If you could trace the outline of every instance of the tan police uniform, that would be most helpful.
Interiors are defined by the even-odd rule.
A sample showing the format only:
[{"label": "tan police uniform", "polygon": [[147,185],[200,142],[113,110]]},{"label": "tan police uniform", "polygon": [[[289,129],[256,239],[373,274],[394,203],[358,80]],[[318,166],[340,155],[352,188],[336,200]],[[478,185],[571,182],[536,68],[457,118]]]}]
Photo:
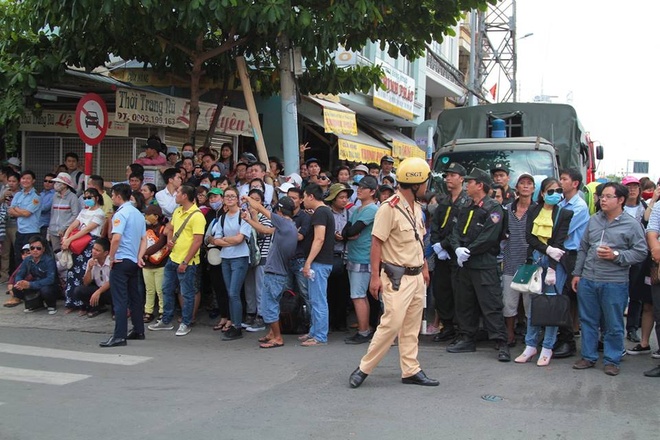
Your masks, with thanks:
[{"label": "tan police uniform", "polygon": [[382,300],[384,304],[384,313],[373,337],[366,354],[362,359],[359,369],[369,375],[389,350],[396,336],[399,336],[399,349],[402,377],[409,377],[418,373],[421,369],[417,359],[418,349],[418,339],[423,311],[426,288],[421,270],[424,263],[423,251],[420,242],[416,239],[411,219],[414,219],[417,234],[421,239],[425,234],[421,206],[416,202],[412,208],[398,192],[380,206],[375,217],[372,235],[383,241],[381,261],[397,266],[420,269],[418,275],[403,275],[399,289],[395,291],[389,278],[382,270],[380,274],[382,285]]}]

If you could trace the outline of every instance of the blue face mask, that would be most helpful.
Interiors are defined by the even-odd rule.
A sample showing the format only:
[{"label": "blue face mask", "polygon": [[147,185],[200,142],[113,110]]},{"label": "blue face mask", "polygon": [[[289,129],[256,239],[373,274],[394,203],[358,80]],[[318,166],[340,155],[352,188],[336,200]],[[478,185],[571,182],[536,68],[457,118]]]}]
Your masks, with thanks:
[{"label": "blue face mask", "polygon": [[93,207],[95,205],[95,201],[92,199],[87,199],[83,201],[85,206],[89,208]]},{"label": "blue face mask", "polygon": [[210,184],[208,183],[202,183],[199,185],[208,189],[210,189]]},{"label": "blue face mask", "polygon": [[221,177],[221,173],[220,172],[212,171],[210,173],[213,178],[215,179]]},{"label": "blue face mask", "polygon": [[190,158],[194,156],[194,153],[191,151],[183,151],[182,154],[183,157],[186,158]]},{"label": "blue face mask", "polygon": [[364,176],[361,174],[357,175],[355,175],[353,179],[356,184],[360,182]]},{"label": "blue face mask", "polygon": [[561,201],[562,197],[562,195],[555,192],[556,193],[554,193],[550,195],[546,194],[544,197],[544,202],[550,205],[556,205]]},{"label": "blue face mask", "polygon": [[220,209],[222,207],[223,203],[222,201],[217,201],[215,202],[211,202],[209,203],[211,208],[216,211]]}]

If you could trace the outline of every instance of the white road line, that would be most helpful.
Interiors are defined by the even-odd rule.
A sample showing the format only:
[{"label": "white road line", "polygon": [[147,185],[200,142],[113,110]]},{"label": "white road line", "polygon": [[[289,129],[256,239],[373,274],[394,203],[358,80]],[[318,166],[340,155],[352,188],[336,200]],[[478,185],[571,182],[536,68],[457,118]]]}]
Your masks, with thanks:
[{"label": "white road line", "polygon": [[105,354],[73,351],[39,347],[0,343],[0,353],[5,353],[63,359],[97,363],[110,364],[128,366],[134,365],[145,362],[151,359],[150,357],[125,355],[119,354]]},{"label": "white road line", "polygon": [[45,384],[52,385],[65,385],[92,377],[89,375],[54,372],[39,370],[33,370],[5,367],[0,367],[0,380],[7,380]]}]

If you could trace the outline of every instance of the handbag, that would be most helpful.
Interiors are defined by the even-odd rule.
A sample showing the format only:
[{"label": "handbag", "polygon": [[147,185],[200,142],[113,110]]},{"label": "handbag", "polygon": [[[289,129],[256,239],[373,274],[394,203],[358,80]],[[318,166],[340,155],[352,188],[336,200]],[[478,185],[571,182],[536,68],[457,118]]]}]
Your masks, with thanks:
[{"label": "handbag", "polygon": [[540,294],[542,291],[542,273],[543,269],[539,265],[531,263],[525,263],[519,267],[514,275],[510,286],[513,290],[524,293],[529,293]]},{"label": "handbag", "polygon": [[25,293],[24,299],[24,303],[25,309],[38,309],[43,307],[43,300],[40,293],[37,291],[32,290]]},{"label": "handbag", "polygon": [[[155,265],[159,265],[169,256],[171,249],[165,245],[160,249],[148,257],[149,262]],[[153,229],[148,229],[146,233],[147,239],[147,248],[155,244],[160,239]],[[164,227],[162,224],[159,231],[159,235],[163,233]]]},{"label": "handbag", "polygon": [[[91,241],[93,237],[88,233],[74,240],[70,243],[69,248],[73,254],[78,255],[82,254]],[[71,236],[76,234],[82,230],[78,228],[72,231]]]},{"label": "handbag", "polygon": [[220,257],[221,249],[217,247],[210,247],[207,251],[207,261],[209,265],[213,266],[217,266],[221,264],[222,260],[221,255]]},{"label": "handbag", "polygon": [[553,295],[542,294],[531,297],[531,324],[534,326],[547,326],[572,327],[572,322],[570,310],[570,297],[567,295]]}]

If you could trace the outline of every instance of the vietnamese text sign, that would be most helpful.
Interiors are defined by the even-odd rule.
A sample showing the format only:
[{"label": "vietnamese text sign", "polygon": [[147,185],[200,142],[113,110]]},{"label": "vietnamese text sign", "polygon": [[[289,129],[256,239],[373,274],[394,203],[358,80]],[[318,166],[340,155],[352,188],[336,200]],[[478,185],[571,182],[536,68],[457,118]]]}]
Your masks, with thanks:
[{"label": "vietnamese text sign", "polygon": [[[189,100],[156,93],[130,89],[118,88],[116,94],[116,120],[136,124],[141,124],[170,127],[182,129],[188,129],[190,120],[190,105]],[[246,110],[223,106],[216,129],[219,132],[236,135],[253,136],[252,127],[249,121],[249,116]],[[200,102],[200,115],[198,120],[197,129],[204,131],[209,129],[216,106],[210,103]]]},{"label": "vietnamese text sign", "polygon": [[425,152],[423,151],[416,145],[404,143],[393,139],[392,144],[392,155],[397,158],[404,159],[410,157],[418,157],[424,159],[425,157]]},{"label": "vietnamese text sign", "polygon": [[373,101],[374,107],[379,108],[387,112],[411,121],[414,117],[415,83],[414,79],[403,73],[382,63],[381,67],[385,73],[381,80],[386,89],[374,88],[374,94]]},{"label": "vietnamese text sign", "polygon": [[339,159],[354,162],[358,162],[366,164],[369,163],[379,163],[383,155],[389,153],[388,149],[379,148],[340,138],[338,139],[339,153]]},{"label": "vietnamese text sign", "polygon": [[[22,116],[19,131],[64,133],[77,134],[76,126],[74,121],[75,115],[75,111],[46,110],[42,110],[38,116],[29,111]],[[115,136],[124,137],[128,136],[128,124],[115,121],[115,115],[110,112],[107,136]]]},{"label": "vietnamese text sign", "polygon": [[346,134],[357,136],[358,132],[355,113],[351,113],[324,108],[323,111],[325,133]]}]

